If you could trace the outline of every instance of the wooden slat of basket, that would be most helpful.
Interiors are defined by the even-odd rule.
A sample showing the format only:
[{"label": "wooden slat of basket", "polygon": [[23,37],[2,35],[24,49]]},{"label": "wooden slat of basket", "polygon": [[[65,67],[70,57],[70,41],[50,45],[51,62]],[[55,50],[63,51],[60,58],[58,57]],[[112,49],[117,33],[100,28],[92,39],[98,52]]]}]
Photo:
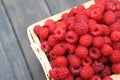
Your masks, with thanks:
[{"label": "wooden slat of basket", "polygon": [[[54,19],[52,20],[56,21],[61,19],[61,16],[62,14],[70,11],[70,9],[65,11],[64,11],[56,15],[52,16],[40,21],[35,23],[28,27],[27,32],[29,40],[30,40],[31,46],[35,54],[39,60],[42,65],[44,71],[46,76],[47,80],[52,80],[49,75],[48,72],[51,68],[49,61],[47,58],[46,54],[41,50],[41,46],[40,42],[38,38],[33,31],[34,27],[34,26],[39,25],[43,26],[46,20],[50,19]],[[94,4],[94,1],[92,0],[88,2],[83,4],[85,7],[86,8],[87,8],[92,4]],[[113,79],[114,80],[120,80],[120,73],[119,75],[117,74],[118,75],[115,74],[111,76]]]}]

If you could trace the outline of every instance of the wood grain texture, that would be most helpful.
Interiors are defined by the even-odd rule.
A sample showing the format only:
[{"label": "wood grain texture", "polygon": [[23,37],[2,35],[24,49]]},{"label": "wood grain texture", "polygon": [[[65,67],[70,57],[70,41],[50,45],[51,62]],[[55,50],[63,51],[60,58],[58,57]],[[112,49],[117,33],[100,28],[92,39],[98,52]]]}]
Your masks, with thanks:
[{"label": "wood grain texture", "polygon": [[86,2],[90,0],[45,0],[47,5],[48,5],[49,9],[52,14],[53,15],[60,12],[70,8],[74,7],[78,5]]},{"label": "wood grain texture", "polygon": [[0,80],[32,80],[30,74],[29,70],[28,69],[25,61],[23,56],[21,52],[18,44],[16,40],[15,36],[13,32],[10,24],[5,12],[2,4],[0,0]]},{"label": "wood grain texture", "polygon": [[12,24],[13,24],[13,27],[15,31],[17,37],[19,41],[21,47],[24,53],[24,55],[25,57],[32,74],[33,78],[33,80],[46,80],[43,70],[37,58],[34,54],[34,53],[30,47],[30,45],[27,34],[27,27],[32,24],[35,23],[35,22],[47,17],[50,16],[49,10],[48,9],[45,3],[44,4],[44,0],[3,0],[3,2],[7,11]]}]

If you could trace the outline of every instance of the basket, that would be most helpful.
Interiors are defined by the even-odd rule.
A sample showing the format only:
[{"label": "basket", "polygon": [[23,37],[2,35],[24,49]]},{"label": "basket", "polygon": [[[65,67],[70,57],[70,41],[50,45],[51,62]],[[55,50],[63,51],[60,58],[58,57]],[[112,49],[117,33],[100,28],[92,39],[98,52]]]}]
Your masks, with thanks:
[{"label": "basket", "polygon": [[[31,47],[33,50],[36,56],[40,62],[42,66],[47,80],[52,80],[54,79],[50,78],[49,73],[48,73],[51,68],[49,61],[45,53],[45,51],[44,53],[41,49],[41,45],[40,42],[38,38],[33,31],[35,25],[39,25],[43,26],[45,21],[48,19],[54,19],[52,20],[56,21],[60,19],[62,14],[66,12],[69,12],[71,10],[69,9],[65,11],[64,11],[53,16],[49,17],[45,19],[35,23],[29,26],[27,30],[28,37],[31,45]],[[92,4],[94,4],[94,1],[92,0],[90,1],[89,1],[83,4],[85,7],[86,8],[87,8]],[[118,75],[115,74],[110,76],[114,79],[112,80],[120,80],[120,74],[116,74]]]}]

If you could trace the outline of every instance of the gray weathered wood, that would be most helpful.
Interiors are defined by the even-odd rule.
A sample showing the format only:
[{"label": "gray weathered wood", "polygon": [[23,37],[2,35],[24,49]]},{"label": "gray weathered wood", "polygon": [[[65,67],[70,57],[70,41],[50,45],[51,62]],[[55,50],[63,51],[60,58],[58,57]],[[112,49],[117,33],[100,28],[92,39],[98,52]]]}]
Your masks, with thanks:
[{"label": "gray weathered wood", "polygon": [[47,17],[50,16],[49,10],[48,9],[45,3],[44,4],[44,0],[3,0],[3,4],[4,3],[11,21],[13,23],[13,27],[17,36],[18,39],[20,43],[20,45],[23,51],[25,56],[30,69],[34,80],[46,80],[44,74],[43,70],[37,58],[34,54],[34,53],[30,47],[30,44],[27,36],[27,32],[26,31],[28,26],[35,22]]},{"label": "gray weathered wood", "polygon": [[0,80],[32,80],[31,75],[30,77],[30,73],[28,69],[25,61],[23,56],[21,52],[18,44],[16,40],[15,36],[13,32],[10,24],[5,12],[3,7],[1,3],[1,0],[0,3]]},{"label": "gray weathered wood", "polygon": [[48,5],[49,8],[51,13],[54,15],[55,14],[65,10],[76,6],[78,5],[86,2],[90,0],[45,0],[47,5]]}]

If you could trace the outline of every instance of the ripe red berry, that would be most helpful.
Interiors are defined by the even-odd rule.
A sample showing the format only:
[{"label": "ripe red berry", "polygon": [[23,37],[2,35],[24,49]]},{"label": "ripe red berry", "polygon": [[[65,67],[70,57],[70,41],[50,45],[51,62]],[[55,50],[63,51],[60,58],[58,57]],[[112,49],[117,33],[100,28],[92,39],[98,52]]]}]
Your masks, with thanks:
[{"label": "ripe red berry", "polygon": [[52,77],[54,79],[58,79],[58,74],[57,76],[58,70],[58,68],[54,68],[50,70],[49,71],[50,77]]},{"label": "ripe red berry", "polygon": [[119,41],[115,43],[112,44],[114,45],[112,45],[114,50],[120,50],[120,41]]},{"label": "ripe red berry", "polygon": [[69,18],[69,16],[68,18],[69,13],[63,13],[61,17],[63,21],[64,20],[65,20]]},{"label": "ripe red berry", "polygon": [[120,62],[118,63],[116,63],[112,64],[111,68],[113,73],[116,74],[120,74]]},{"label": "ripe red berry", "polygon": [[104,38],[100,36],[96,36],[98,37],[94,37],[93,40],[93,46],[99,48],[101,48],[104,44]]},{"label": "ripe red berry", "polygon": [[85,58],[88,56],[88,51],[87,47],[82,46],[78,46],[76,49],[75,54],[76,55],[80,58],[84,59]]},{"label": "ripe red berry", "polygon": [[49,52],[51,50],[51,46],[49,45],[48,41],[42,41],[41,44],[41,49],[45,52]]},{"label": "ripe red berry", "polygon": [[78,77],[76,78],[74,79],[76,80],[83,80],[79,77]]},{"label": "ripe red berry", "polygon": [[68,55],[68,61],[71,66],[77,68],[79,67],[81,62],[79,58],[77,56],[73,55]]},{"label": "ripe red berry", "polygon": [[111,31],[120,31],[120,26],[119,28],[120,22],[120,20],[115,21],[112,25],[111,23],[110,27]]},{"label": "ripe red berry", "polygon": [[70,71],[74,76],[78,76],[80,72],[80,69],[79,68],[75,68],[72,66],[70,66]]},{"label": "ripe red berry", "polygon": [[71,54],[74,54],[75,52],[76,46],[72,44],[68,43],[66,43],[64,45],[65,47],[65,51]]},{"label": "ripe red berry", "polygon": [[106,76],[102,79],[105,80],[113,80],[110,76]]},{"label": "ripe red berry", "polygon": [[61,28],[65,30],[66,32],[67,27],[66,23],[63,21],[57,21],[55,25],[57,29],[58,28]]},{"label": "ripe red berry", "polygon": [[94,73],[93,68],[90,66],[85,66],[81,68],[80,71],[80,76],[84,79],[89,79],[93,77]]},{"label": "ripe red berry", "polygon": [[55,46],[53,45],[57,44],[58,41],[55,39],[54,35],[50,35],[48,38],[48,42],[50,46]]},{"label": "ripe red berry", "polygon": [[101,56],[100,50],[99,49],[95,47],[91,47],[89,50],[89,56],[93,59],[99,59]]},{"label": "ripe red berry", "polygon": [[99,62],[104,63],[102,64],[106,64],[109,60],[109,58],[104,56],[101,56],[99,60]]},{"label": "ripe red berry", "polygon": [[49,28],[55,24],[55,21],[51,19],[49,19],[45,21],[44,26]]},{"label": "ripe red berry", "polygon": [[119,62],[120,62],[120,51],[118,50],[114,50],[112,54],[110,56],[110,61],[114,63]]},{"label": "ripe red berry", "polygon": [[57,67],[66,67],[68,63],[67,59],[65,59],[67,58],[63,56],[59,56],[54,59],[56,60],[54,60]]},{"label": "ripe red berry", "polygon": [[95,75],[89,80],[102,80],[99,76]]},{"label": "ripe red berry", "polygon": [[67,20],[66,25],[67,23],[67,29],[70,30],[70,31],[74,29],[75,21],[73,20]]},{"label": "ripe red berry", "polygon": [[40,25],[36,25],[33,30],[36,35],[38,35],[41,28],[41,26]]},{"label": "ripe red berry", "polygon": [[69,43],[73,44],[77,42],[78,38],[77,34],[73,31],[68,31],[65,36],[65,40]]},{"label": "ripe red berry", "polygon": [[108,11],[115,11],[116,9],[116,7],[113,3],[109,1],[108,3],[107,0],[106,0],[105,9]]},{"label": "ripe red berry", "polygon": [[89,57],[86,58],[81,60],[81,62],[82,66],[89,65],[93,64],[92,63],[92,59]]},{"label": "ripe red berry", "polygon": [[113,53],[113,49],[110,45],[106,44],[104,44],[101,49],[101,51],[102,55],[107,56],[111,55]]},{"label": "ripe red berry", "polygon": [[70,72],[68,75],[64,80],[74,80],[74,78],[72,74]]},{"label": "ripe red berry", "polygon": [[109,36],[110,32],[111,32],[109,27],[106,25],[102,25],[103,31],[103,35],[105,36]]},{"label": "ripe red berry", "polygon": [[111,33],[110,37],[113,42],[118,42],[116,41],[120,40],[120,32],[118,31],[115,31],[111,32]]},{"label": "ripe red berry", "polygon": [[101,72],[101,77],[110,76],[112,72],[111,73],[111,68],[109,66],[105,66],[103,70]]},{"label": "ripe red berry", "polygon": [[113,23],[114,23],[114,22],[116,18],[115,13],[111,11],[108,11],[104,13],[104,19],[103,19],[106,24],[109,25]]},{"label": "ripe red berry", "polygon": [[79,43],[83,46],[90,46],[92,42],[93,37],[91,36],[92,35],[86,34],[82,36],[81,36],[79,40]]},{"label": "ripe red berry", "polygon": [[111,37],[106,36],[102,37],[104,38],[104,44],[108,44],[111,45],[112,43],[111,39],[109,38]]}]

